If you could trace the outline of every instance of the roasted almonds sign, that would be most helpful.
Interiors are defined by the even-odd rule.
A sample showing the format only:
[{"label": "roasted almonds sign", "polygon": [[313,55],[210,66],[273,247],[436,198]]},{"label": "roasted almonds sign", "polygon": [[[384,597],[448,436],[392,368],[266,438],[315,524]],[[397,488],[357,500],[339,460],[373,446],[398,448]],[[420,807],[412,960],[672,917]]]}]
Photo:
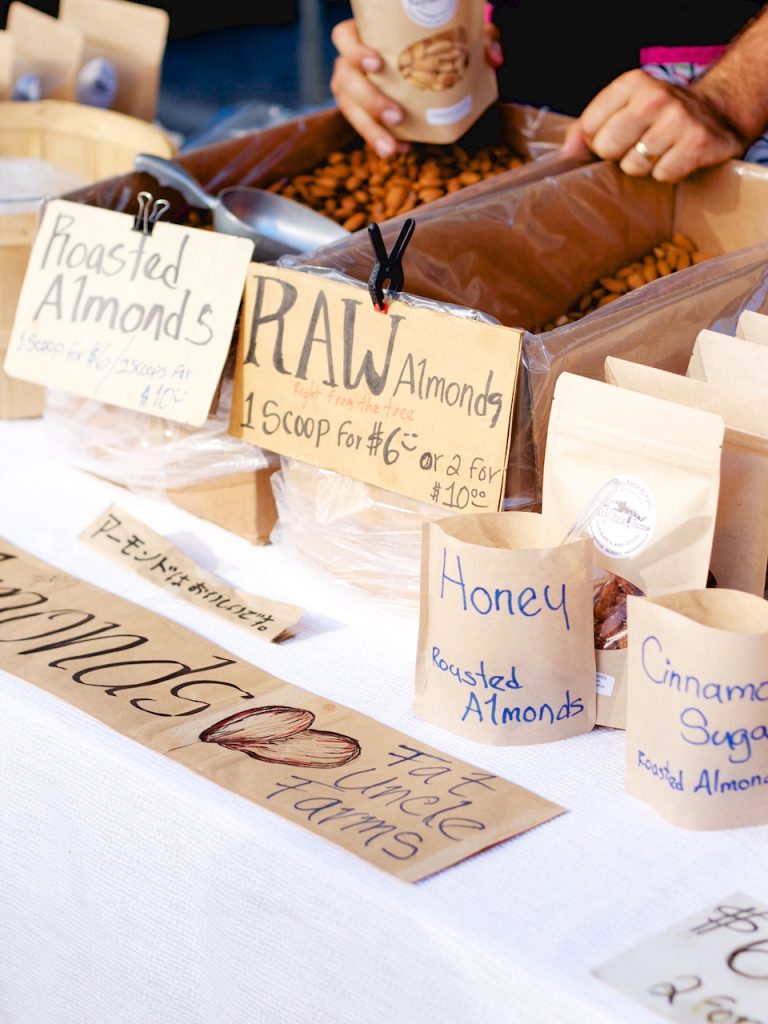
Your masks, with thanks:
[{"label": "roasted almonds sign", "polygon": [[150,232],[134,228],[133,216],[64,200],[48,202],[29,259],[4,365],[7,375],[193,426],[206,420],[233,337],[252,249],[250,240],[157,221]]},{"label": "roasted almonds sign", "polygon": [[249,269],[241,328],[237,374],[230,433],[269,450],[429,503],[452,513],[500,510],[503,501],[512,412],[521,350],[521,332],[395,299],[383,313],[374,309],[368,290],[355,282],[341,283],[316,274],[253,263]]},{"label": "roasted almonds sign", "polygon": [[370,863],[406,881],[417,881],[563,813],[563,809],[526,789],[430,747],[356,711],[282,681],[243,661],[210,641],[146,609],[64,573],[0,539],[0,667],[62,699],[128,737],[183,764],[200,775],[338,845]]}]

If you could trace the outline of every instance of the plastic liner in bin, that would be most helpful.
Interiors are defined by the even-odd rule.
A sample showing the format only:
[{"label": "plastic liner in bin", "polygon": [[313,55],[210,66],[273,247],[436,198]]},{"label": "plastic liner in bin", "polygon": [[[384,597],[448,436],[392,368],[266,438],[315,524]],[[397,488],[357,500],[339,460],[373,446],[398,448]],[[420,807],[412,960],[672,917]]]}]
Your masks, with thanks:
[{"label": "plastic liner in bin", "polygon": [[[362,140],[335,107],[297,116],[262,129],[185,150],[174,158],[193,175],[207,192],[216,196],[223,188],[234,185],[269,187],[308,171],[321,164],[334,152],[363,145]],[[573,167],[575,162],[561,158],[558,151],[567,127],[573,119],[540,108],[498,102],[460,143],[476,145],[506,142],[527,160],[520,166],[463,188],[458,192],[421,206],[417,210],[454,204],[460,196],[482,193],[491,180],[502,179],[511,187]],[[136,213],[136,193],[144,188],[169,201],[170,209],[164,218],[179,223],[198,223],[205,227],[211,218],[208,211],[192,207],[175,189],[159,188],[151,176],[135,172],[101,181],[71,193],[67,198],[110,209]]]},{"label": "plastic liner in bin", "polygon": [[[734,335],[737,318],[745,308],[768,312],[768,209],[768,173],[764,167],[731,161],[672,186],[625,176],[613,164],[598,162],[510,190],[502,181],[489,181],[481,194],[415,211],[416,228],[404,260],[406,290],[439,302],[465,303],[507,326],[523,328],[523,365],[516,398],[506,496],[507,508],[538,507],[549,412],[555,381],[563,369],[602,380],[605,357],[610,354],[684,374],[698,330],[709,328]],[[371,529],[380,501],[386,512],[388,544],[397,533],[397,509],[402,510],[397,551],[409,551],[411,587],[404,586],[405,561],[388,591],[394,600],[417,591],[419,570],[415,543],[406,548],[408,534],[413,535],[414,512],[403,498],[367,493],[373,504],[357,512],[352,504],[336,543],[328,532],[320,557],[331,568],[385,590],[391,574],[384,547],[361,540],[366,519]],[[567,311],[597,279],[640,257],[677,231],[688,234],[699,248],[714,254],[708,261],[648,283],[571,324],[538,334],[536,328]],[[314,478],[322,476],[323,509],[339,507],[330,494],[332,477],[320,470],[284,464],[272,483],[286,492],[277,496],[289,530],[298,530],[298,512],[287,503],[298,498],[299,487],[290,489],[295,474],[309,509],[321,517]],[[359,281],[367,280],[371,264],[369,239],[353,236],[304,258],[304,264],[334,268]],[[390,249],[404,222],[396,217],[381,226],[385,245]],[[355,515],[360,537],[349,543]],[[381,551],[376,578],[373,562],[376,550]],[[339,495],[350,485],[338,480]]]},{"label": "plastic liner in bin", "polygon": [[[272,542],[286,547],[346,583],[362,588],[384,601],[406,606],[417,606],[419,599],[419,572],[422,529],[425,523],[453,514],[432,504],[401,495],[331,470],[316,467],[292,458],[280,457],[280,470],[271,479],[279,519],[271,534]],[[404,303],[490,324],[497,322],[479,311],[447,303],[439,303],[403,292],[397,298]],[[302,266],[299,258],[285,256],[278,261],[279,265],[345,282],[350,280],[347,275],[322,267]],[[515,507],[528,507],[533,494],[517,497]]]},{"label": "plastic liner in bin", "polygon": [[259,447],[237,439],[228,433],[232,379],[224,378],[217,410],[200,426],[194,427],[60,391],[47,388],[43,418],[59,454],[70,464],[133,490],[155,497],[163,497],[170,490],[236,474],[249,473],[278,465],[277,456]]}]

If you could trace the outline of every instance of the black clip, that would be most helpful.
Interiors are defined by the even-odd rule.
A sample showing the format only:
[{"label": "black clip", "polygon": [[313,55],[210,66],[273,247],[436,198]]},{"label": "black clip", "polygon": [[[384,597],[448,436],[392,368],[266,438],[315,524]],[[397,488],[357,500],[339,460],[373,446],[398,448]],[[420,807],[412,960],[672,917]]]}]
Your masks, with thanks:
[{"label": "black clip", "polygon": [[389,255],[386,250],[379,227],[375,222],[368,225],[368,232],[377,258],[368,281],[368,287],[374,307],[377,311],[386,312],[384,284],[389,281],[389,293],[396,293],[402,290],[404,282],[402,259],[415,227],[414,218],[407,218]]},{"label": "black clip", "polygon": [[140,231],[146,235],[151,235],[155,223],[170,207],[169,201],[165,199],[155,199],[149,191],[142,191],[137,194],[138,210],[134,218],[133,230]]}]

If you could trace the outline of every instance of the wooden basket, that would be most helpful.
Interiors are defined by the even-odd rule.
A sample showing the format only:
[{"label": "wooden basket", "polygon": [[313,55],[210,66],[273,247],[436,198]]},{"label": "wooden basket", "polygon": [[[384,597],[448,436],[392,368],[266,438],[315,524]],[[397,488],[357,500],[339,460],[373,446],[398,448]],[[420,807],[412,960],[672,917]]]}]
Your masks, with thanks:
[{"label": "wooden basket", "polygon": [[[156,125],[122,113],[59,100],[42,100],[37,102],[0,101],[0,157],[21,157],[41,159],[78,176],[87,184],[132,171],[134,155],[142,151],[170,158],[176,154],[176,147],[168,134]],[[5,376],[2,368],[17,303],[38,221],[38,212],[0,214],[0,419],[40,416],[44,406],[44,388]]]}]

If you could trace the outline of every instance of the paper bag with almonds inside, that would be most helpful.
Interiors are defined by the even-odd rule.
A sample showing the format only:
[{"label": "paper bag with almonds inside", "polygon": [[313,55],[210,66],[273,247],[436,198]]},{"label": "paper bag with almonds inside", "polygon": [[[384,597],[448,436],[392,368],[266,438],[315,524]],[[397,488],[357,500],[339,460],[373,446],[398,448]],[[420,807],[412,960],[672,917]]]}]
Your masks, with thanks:
[{"label": "paper bag with almonds inside", "polygon": [[742,590],[762,597],[765,587],[765,572],[768,561],[768,517],[764,514],[768,504],[768,420],[764,400],[758,396],[738,393],[731,389],[609,356],[605,365],[606,381],[641,393],[650,394],[721,415],[725,423],[719,496],[711,560],[711,572],[717,586]]},{"label": "paper bag with almonds inside", "polygon": [[623,728],[626,714],[625,664],[626,660],[626,604],[629,595],[651,595],[706,586],[708,575],[719,489],[723,418],[718,415],[563,371],[557,381],[549,424],[543,476],[543,511],[568,532],[589,509],[588,531],[593,541],[596,572],[594,595],[594,630],[597,665],[597,724]]},{"label": "paper bag with almonds inside", "polygon": [[768,781],[768,728],[764,704],[768,697],[768,601],[736,590],[715,588],[678,593],[652,599],[629,599],[628,698],[625,791],[647,803],[673,824],[692,829],[720,829],[768,823],[768,802],[765,798],[765,786]]},{"label": "paper bag with almonds inside", "polygon": [[151,122],[156,113],[162,66],[170,21],[168,12],[160,7],[126,0],[60,0],[59,21],[83,34],[84,42],[83,64],[78,75],[78,101],[105,107]]},{"label": "paper bag with almonds inside", "polygon": [[423,529],[421,609],[415,688],[415,710],[419,716],[461,736],[491,745],[517,745],[549,742],[592,730],[595,722],[594,654],[592,641],[591,552],[587,538],[562,544],[563,534],[556,524],[537,513],[509,512],[454,516],[426,524]]},{"label": "paper bag with almonds inside", "polygon": [[8,9],[7,28],[13,40],[13,87],[10,99],[24,101],[51,99],[73,101],[76,97],[76,77],[82,61],[84,38],[78,30],[29,5],[13,0]]},{"label": "paper bag with almonds inside", "polygon": [[389,129],[399,139],[437,143],[452,143],[465,133],[499,95],[495,72],[486,59],[483,33],[484,5],[478,0],[404,0],[394,3],[389,0],[352,0],[352,9],[362,41],[380,53],[384,63],[383,71],[369,74],[370,80],[389,97],[401,105],[405,115],[401,123]]}]

